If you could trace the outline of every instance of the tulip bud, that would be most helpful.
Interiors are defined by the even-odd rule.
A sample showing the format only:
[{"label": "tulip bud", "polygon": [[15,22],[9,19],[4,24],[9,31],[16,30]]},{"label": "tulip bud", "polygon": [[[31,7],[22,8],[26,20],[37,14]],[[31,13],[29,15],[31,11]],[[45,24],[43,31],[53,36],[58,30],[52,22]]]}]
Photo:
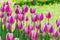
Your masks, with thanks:
[{"label": "tulip bud", "polygon": [[59,26],[60,24],[60,19],[56,19],[56,25]]},{"label": "tulip bud", "polygon": [[50,19],[51,17],[51,13],[49,11],[46,15],[46,18]]},{"label": "tulip bud", "polygon": [[10,23],[6,23],[6,27],[8,30],[11,29],[11,24]]},{"label": "tulip bud", "polygon": [[30,13],[32,13],[32,14],[36,12],[36,9],[31,7],[30,9]]},{"label": "tulip bud", "polygon": [[29,35],[30,35],[31,40],[32,39],[36,39],[38,36],[38,32],[37,32],[34,30],[32,30]]},{"label": "tulip bud", "polygon": [[4,16],[3,12],[0,11],[0,18],[3,18]]},{"label": "tulip bud", "polygon": [[23,14],[19,14],[18,16],[18,20],[23,21],[24,19],[24,15]]},{"label": "tulip bud", "polygon": [[18,14],[20,13],[20,7],[21,6],[17,5],[15,7],[15,13]]},{"label": "tulip bud", "polygon": [[22,27],[22,23],[18,22],[17,24],[16,22],[16,27],[17,29],[21,29]]},{"label": "tulip bud", "polygon": [[53,36],[56,38],[58,38],[59,35],[57,31],[54,31]]},{"label": "tulip bud", "polygon": [[13,33],[7,33],[6,36],[6,40],[14,40],[14,36]]},{"label": "tulip bud", "polygon": [[18,38],[14,38],[14,40],[21,40]]},{"label": "tulip bud", "polygon": [[41,28],[41,24],[36,24],[36,28],[39,29]]},{"label": "tulip bud", "polygon": [[38,20],[42,21],[44,17],[42,13],[38,14]]},{"label": "tulip bud", "polygon": [[31,19],[33,22],[37,21],[37,15],[33,14],[32,13]]},{"label": "tulip bud", "polygon": [[28,16],[27,17],[26,15],[25,20],[28,21]]},{"label": "tulip bud", "polygon": [[29,32],[34,29],[34,26],[32,24],[28,24],[28,28]]},{"label": "tulip bud", "polygon": [[28,6],[27,5],[23,5],[22,8],[23,13],[24,13],[28,12]]}]

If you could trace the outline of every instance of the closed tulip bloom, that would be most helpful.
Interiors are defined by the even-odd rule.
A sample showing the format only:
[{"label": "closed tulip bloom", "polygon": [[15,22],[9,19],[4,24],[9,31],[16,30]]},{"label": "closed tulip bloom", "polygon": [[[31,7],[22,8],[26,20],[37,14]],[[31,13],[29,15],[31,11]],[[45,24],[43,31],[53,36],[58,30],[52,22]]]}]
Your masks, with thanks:
[{"label": "closed tulip bloom", "polygon": [[9,23],[13,24],[14,22],[14,17],[13,16],[9,16],[9,20],[8,18],[9,22]]},{"label": "closed tulip bloom", "polygon": [[38,20],[42,21],[44,18],[43,14],[41,13],[39,14],[38,15]]},{"label": "closed tulip bloom", "polygon": [[41,24],[36,24],[36,28],[39,29],[41,28]]},{"label": "closed tulip bloom", "polygon": [[3,12],[0,11],[0,18],[3,18],[4,16]]},{"label": "closed tulip bloom", "polygon": [[24,29],[24,32],[25,34],[29,34],[29,30],[26,26]]},{"label": "closed tulip bloom", "polygon": [[25,13],[28,12],[28,6],[27,5],[23,5],[22,7],[22,11]]},{"label": "closed tulip bloom", "polygon": [[28,16],[26,16],[25,19],[27,22],[29,20]]},{"label": "closed tulip bloom", "polygon": [[0,35],[0,40],[2,40],[1,36]]},{"label": "closed tulip bloom", "polygon": [[24,19],[24,15],[23,14],[19,14],[18,16],[18,20],[23,21]]},{"label": "closed tulip bloom", "polygon": [[59,33],[60,31],[60,26],[59,24],[58,31]]},{"label": "closed tulip bloom", "polygon": [[6,27],[9,31],[11,28],[11,24],[10,23],[6,23]]},{"label": "closed tulip bloom", "polygon": [[28,24],[28,28],[29,32],[34,29],[34,26],[32,24]]},{"label": "closed tulip bloom", "polygon": [[56,38],[58,38],[59,35],[57,31],[54,31],[53,36]]},{"label": "closed tulip bloom", "polygon": [[21,6],[17,5],[15,7],[15,13],[18,14],[20,13],[20,7]]},{"label": "closed tulip bloom", "polygon": [[30,13],[33,14],[36,12],[36,9],[31,7],[30,9]]},{"label": "closed tulip bloom", "polygon": [[37,21],[37,15],[33,14],[32,13],[31,19],[33,22]]},{"label": "closed tulip bloom", "polygon": [[34,30],[32,30],[29,35],[30,35],[31,40],[32,39],[36,39],[38,36],[38,32],[37,32]]},{"label": "closed tulip bloom", "polygon": [[18,17],[18,14],[15,14],[14,16],[14,20],[15,18],[17,21]]},{"label": "closed tulip bloom", "polygon": [[4,10],[6,12],[10,12],[10,8],[11,9],[9,5],[5,5]]},{"label": "closed tulip bloom", "polygon": [[47,13],[46,14],[46,18],[50,19],[51,17],[51,13],[49,12]]},{"label": "closed tulip bloom", "polygon": [[22,27],[22,23],[18,22],[16,24],[16,28],[19,29],[23,28]]},{"label": "closed tulip bloom", "polygon": [[40,33],[43,33],[44,31],[44,27],[41,27],[40,29]]},{"label": "closed tulip bloom", "polygon": [[59,26],[60,24],[60,19],[56,19],[56,25]]},{"label": "closed tulip bloom", "polygon": [[21,40],[18,38],[14,38],[14,40]]},{"label": "closed tulip bloom", "polygon": [[4,12],[4,6],[1,6],[1,11]]},{"label": "closed tulip bloom", "polygon": [[14,36],[13,33],[7,33],[6,36],[6,40],[14,40]]}]

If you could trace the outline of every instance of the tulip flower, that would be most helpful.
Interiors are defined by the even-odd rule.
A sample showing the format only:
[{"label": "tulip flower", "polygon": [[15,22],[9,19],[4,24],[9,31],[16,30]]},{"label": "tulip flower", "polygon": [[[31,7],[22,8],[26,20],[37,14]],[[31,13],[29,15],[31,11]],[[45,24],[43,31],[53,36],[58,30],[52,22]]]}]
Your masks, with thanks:
[{"label": "tulip flower", "polygon": [[9,30],[11,30],[11,24],[10,23],[6,23],[6,28]]},{"label": "tulip flower", "polygon": [[39,29],[41,28],[41,24],[36,24],[36,28]]},{"label": "tulip flower", "polygon": [[3,18],[4,16],[3,12],[0,11],[0,18]]},{"label": "tulip flower", "polygon": [[14,40],[21,40],[18,38],[14,38]]},{"label": "tulip flower", "polygon": [[2,40],[1,36],[0,35],[0,40]]},{"label": "tulip flower", "polygon": [[28,28],[29,32],[34,29],[34,26],[32,24],[28,24]]},{"label": "tulip flower", "polygon": [[60,23],[60,19],[56,19],[56,24],[59,28]]},{"label": "tulip flower", "polygon": [[32,30],[29,34],[30,38],[33,40],[35,40],[38,36],[38,32],[37,32],[34,30]]},{"label": "tulip flower", "polygon": [[30,9],[30,13],[33,14],[36,12],[36,9],[31,7]]},{"label": "tulip flower", "polygon": [[59,33],[60,31],[60,26],[59,24],[58,31]]},{"label": "tulip flower", "polygon": [[59,35],[57,31],[54,31],[53,34],[54,37],[57,38],[58,38]]},{"label": "tulip flower", "polygon": [[49,20],[51,17],[51,13],[49,12],[47,13],[46,14],[46,18],[48,18],[48,23],[49,21]]},{"label": "tulip flower", "polygon": [[17,5],[15,7],[15,13],[18,14],[20,13],[20,7],[21,6]]},{"label": "tulip flower", "polygon": [[18,22],[16,24],[16,28],[19,29],[23,28],[22,27],[22,23]]},{"label": "tulip flower", "polygon": [[23,5],[22,8],[22,13],[24,13],[28,12],[28,6],[27,5]]},{"label": "tulip flower", "polygon": [[14,36],[13,33],[7,33],[6,36],[6,40],[14,40]]},{"label": "tulip flower", "polygon": [[24,15],[23,14],[19,14],[18,16],[18,20],[23,21],[24,19]]}]

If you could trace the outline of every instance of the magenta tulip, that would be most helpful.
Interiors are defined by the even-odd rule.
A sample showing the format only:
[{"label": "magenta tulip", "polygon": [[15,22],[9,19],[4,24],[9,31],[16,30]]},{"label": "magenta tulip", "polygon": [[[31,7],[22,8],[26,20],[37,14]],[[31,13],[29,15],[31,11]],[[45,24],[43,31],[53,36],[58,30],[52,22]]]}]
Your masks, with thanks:
[{"label": "magenta tulip", "polygon": [[6,40],[14,40],[14,36],[13,33],[7,33],[6,36]]},{"label": "magenta tulip", "polygon": [[18,16],[18,20],[23,21],[24,19],[24,15],[23,14],[19,14]]},{"label": "magenta tulip", "polygon": [[41,28],[41,24],[36,24],[36,28],[39,29]]},{"label": "magenta tulip", "polygon": [[50,19],[51,17],[51,13],[49,11],[46,15],[46,18]]},{"label": "magenta tulip", "polygon": [[56,25],[59,26],[60,24],[60,19],[56,19]]},{"label": "magenta tulip", "polygon": [[38,36],[38,32],[37,32],[34,30],[32,30],[29,35],[30,35],[30,37],[32,40],[37,38]]},{"label": "magenta tulip", "polygon": [[3,18],[4,16],[3,12],[0,11],[0,18]]},{"label": "magenta tulip", "polygon": [[15,13],[18,14],[20,13],[20,7],[21,6],[17,5],[15,7]]},{"label": "magenta tulip", "polygon": [[6,27],[9,31],[11,28],[11,24],[10,23],[6,23]]},{"label": "magenta tulip", "polygon": [[59,24],[58,31],[59,33],[60,31],[60,26]]},{"label": "magenta tulip", "polygon": [[32,24],[28,24],[28,28],[29,32],[34,29],[34,26]]},{"label": "magenta tulip", "polygon": [[27,5],[23,5],[22,8],[22,12],[24,13],[28,12],[28,6]]},{"label": "magenta tulip", "polygon": [[42,13],[41,13],[36,16],[38,16],[38,20],[42,21],[44,17]]},{"label": "magenta tulip", "polygon": [[30,9],[30,13],[34,14],[36,11],[36,9],[31,7]]},{"label": "magenta tulip", "polygon": [[27,22],[29,20],[28,16],[26,16],[25,19]]},{"label": "magenta tulip", "polygon": [[18,38],[14,38],[14,40],[21,40]]},{"label": "magenta tulip", "polygon": [[37,15],[33,14],[32,13],[31,19],[33,22],[37,21]]},{"label": "magenta tulip", "polygon": [[54,31],[53,36],[56,38],[58,38],[59,35],[57,31]]},{"label": "magenta tulip", "polygon": [[23,28],[22,27],[22,23],[18,22],[16,24],[16,28],[19,29]]}]

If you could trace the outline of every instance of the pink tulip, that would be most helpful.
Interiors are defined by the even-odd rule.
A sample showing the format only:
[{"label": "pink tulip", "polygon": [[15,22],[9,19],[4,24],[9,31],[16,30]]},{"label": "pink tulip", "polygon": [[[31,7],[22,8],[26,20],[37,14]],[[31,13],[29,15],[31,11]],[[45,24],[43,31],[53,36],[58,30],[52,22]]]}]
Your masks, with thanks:
[{"label": "pink tulip", "polygon": [[31,40],[32,39],[36,39],[38,36],[38,32],[37,32],[34,30],[32,30],[29,35],[30,35]]},{"label": "pink tulip", "polygon": [[43,33],[44,31],[44,27],[41,27],[40,29],[40,33]]},{"label": "pink tulip", "polygon": [[14,40],[21,40],[18,38],[14,38]]},{"label": "pink tulip", "polygon": [[57,31],[54,31],[53,36],[56,38],[58,38],[59,35]]},{"label": "pink tulip", "polygon": [[28,6],[27,5],[23,5],[22,8],[22,12],[24,13],[28,12]]},{"label": "pink tulip", "polygon": [[44,17],[42,13],[41,13],[36,16],[38,16],[38,20],[42,21]]},{"label": "pink tulip", "polygon": [[22,23],[18,22],[16,24],[16,28],[19,29],[23,28],[22,27]]},{"label": "pink tulip", "polygon": [[29,32],[34,29],[34,26],[32,24],[28,24],[28,28]]},{"label": "pink tulip", "polygon": [[9,5],[5,5],[4,10],[4,11],[8,13],[9,11],[10,13],[10,9],[11,9]]},{"label": "pink tulip", "polygon": [[1,6],[1,11],[4,12],[4,6]]},{"label": "pink tulip", "polygon": [[6,36],[6,40],[14,40],[14,36],[13,33],[7,33]]},{"label": "pink tulip", "polygon": [[24,29],[24,32],[25,34],[29,34],[29,30],[26,26]]},{"label": "pink tulip", "polygon": [[36,28],[39,29],[41,28],[41,24],[36,24]]},{"label": "pink tulip", "polygon": [[15,7],[15,13],[18,14],[20,13],[20,7],[21,6],[17,5]]},{"label": "pink tulip", "polygon": [[56,19],[56,25],[59,26],[60,24],[60,19]]},{"label": "pink tulip", "polygon": [[0,18],[3,18],[4,16],[3,12],[0,11]]},{"label": "pink tulip", "polygon": [[14,20],[15,18],[17,21],[18,17],[18,14],[15,14],[14,16]]},{"label": "pink tulip", "polygon": [[10,23],[6,23],[6,27],[9,31],[11,28],[11,24]]},{"label": "pink tulip", "polygon": [[46,18],[50,19],[51,17],[51,13],[49,11],[46,15]]},{"label": "pink tulip", "polygon": [[23,14],[19,14],[18,16],[18,20],[23,21],[24,19],[24,15]]},{"label": "pink tulip", "polygon": [[59,24],[58,31],[59,33],[60,31],[60,26]]},{"label": "pink tulip", "polygon": [[30,13],[32,13],[32,14],[36,12],[36,9],[31,7],[30,9]]},{"label": "pink tulip", "polygon": [[37,21],[37,15],[33,14],[32,13],[31,19],[33,22]]},{"label": "pink tulip", "polygon": [[27,22],[29,20],[28,16],[26,16],[25,19]]},{"label": "pink tulip", "polygon": [[2,40],[1,36],[0,35],[0,40]]}]

